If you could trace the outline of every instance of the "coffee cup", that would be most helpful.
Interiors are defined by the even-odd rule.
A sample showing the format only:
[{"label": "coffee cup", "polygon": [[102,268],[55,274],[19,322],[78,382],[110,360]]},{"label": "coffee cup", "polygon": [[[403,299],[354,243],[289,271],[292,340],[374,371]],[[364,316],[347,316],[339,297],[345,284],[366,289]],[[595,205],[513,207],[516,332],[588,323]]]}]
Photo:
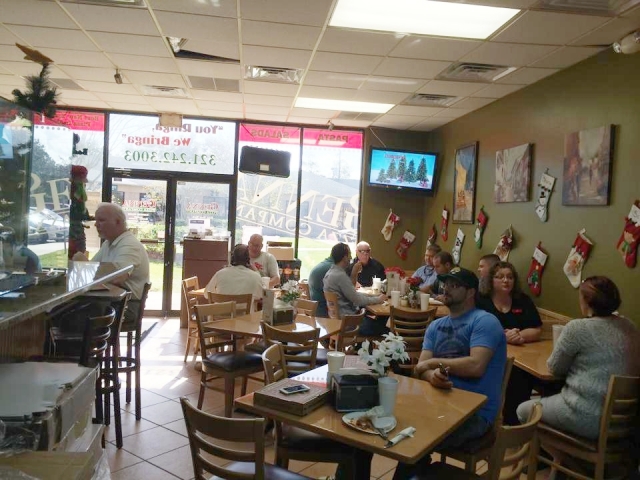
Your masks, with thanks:
[{"label": "coffee cup", "polygon": [[269,289],[270,287],[270,277],[264,276],[265,277],[261,277],[261,279],[262,285],[264,289]]},{"label": "coffee cup", "polygon": [[345,352],[329,351],[326,353],[327,359],[328,371],[331,373],[336,373],[344,366],[345,358]]},{"label": "coffee cup", "polygon": [[430,296],[430,294],[425,293],[421,293],[420,296],[420,300],[421,310],[424,311],[428,310],[429,306]]},{"label": "coffee cup", "polygon": [[400,295],[400,291],[396,290],[394,290],[390,292],[391,301],[391,305],[394,307],[398,307],[399,305]]}]

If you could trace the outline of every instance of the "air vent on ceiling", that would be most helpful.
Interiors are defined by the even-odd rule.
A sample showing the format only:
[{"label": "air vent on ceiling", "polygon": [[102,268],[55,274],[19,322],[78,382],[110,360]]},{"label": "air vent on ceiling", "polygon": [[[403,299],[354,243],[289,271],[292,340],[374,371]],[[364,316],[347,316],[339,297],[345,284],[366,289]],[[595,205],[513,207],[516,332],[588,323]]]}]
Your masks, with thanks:
[{"label": "air vent on ceiling", "polygon": [[188,76],[191,87],[195,89],[216,91],[235,92],[239,92],[239,80],[215,78],[198,76]]},{"label": "air vent on ceiling", "polygon": [[446,107],[450,106],[456,102],[460,99],[460,97],[447,95],[433,94],[416,94],[411,97],[403,102],[404,105],[427,106],[442,106]]},{"label": "air vent on ceiling", "polygon": [[145,85],[141,87],[143,88],[144,95],[155,96],[171,97],[176,98],[186,98],[187,96],[186,91],[182,88],[167,86],[153,86]]},{"label": "air vent on ceiling", "polygon": [[253,66],[245,65],[245,79],[294,84],[299,84],[302,76],[302,69],[290,69],[275,67]]},{"label": "air vent on ceiling", "polygon": [[590,14],[614,16],[618,15],[628,10],[632,7],[640,3],[640,0],[540,0],[533,8],[541,10],[545,10],[560,11],[569,13],[584,14]]},{"label": "air vent on ceiling", "polygon": [[459,62],[453,64],[438,76],[437,79],[444,80],[453,80],[471,82],[493,82],[517,69],[514,67],[496,65],[472,63]]},{"label": "air vent on ceiling", "polygon": [[380,116],[380,113],[357,112],[345,112],[343,111],[336,117],[337,119],[346,120],[372,121]]},{"label": "air vent on ceiling", "polygon": [[146,7],[144,1],[145,0],[61,0],[65,3],[84,4],[94,5],[111,6],[117,6],[134,7],[141,8]]},{"label": "air vent on ceiling", "polygon": [[59,87],[63,89],[74,90],[83,90],[85,89],[74,81],[70,79],[60,78],[51,78],[50,81]]}]

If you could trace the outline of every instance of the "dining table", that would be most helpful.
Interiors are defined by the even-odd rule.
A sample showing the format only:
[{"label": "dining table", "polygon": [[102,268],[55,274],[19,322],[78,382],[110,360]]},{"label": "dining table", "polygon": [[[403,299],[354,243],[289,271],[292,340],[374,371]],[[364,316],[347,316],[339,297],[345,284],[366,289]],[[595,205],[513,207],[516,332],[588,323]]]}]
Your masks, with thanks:
[{"label": "dining table", "polygon": [[527,343],[519,345],[507,344],[507,355],[514,358],[514,365],[519,368],[529,373],[542,381],[557,381],[559,378],[552,375],[547,366],[547,361],[553,349],[553,340],[542,340],[540,341]]},{"label": "dining table", "polygon": [[[389,301],[385,301],[385,302],[381,304],[371,305],[367,305],[365,308],[367,312],[375,316],[390,316],[390,311],[391,307]],[[449,314],[449,308],[439,302],[437,303],[430,303],[429,307],[437,306],[436,314],[436,318],[440,318],[445,316]],[[424,311],[419,308],[415,308],[399,306],[395,308],[399,309],[398,310],[412,313]]]},{"label": "dining table", "polygon": [[[278,410],[254,403],[253,393],[237,398],[234,404],[246,411],[300,428],[352,446],[402,462],[413,464],[433,449],[445,438],[454,431],[468,418],[480,409],[487,399],[484,395],[455,388],[446,390],[436,388],[426,381],[404,376],[395,376],[399,381],[394,414],[397,425],[387,435],[392,438],[407,427],[415,427],[414,436],[406,439],[389,448],[384,448],[386,441],[380,436],[356,430],[343,421],[344,413],[337,412],[331,404],[327,403],[304,416],[298,416],[282,410]],[[328,368],[326,365],[294,377],[299,382],[326,386]]]}]

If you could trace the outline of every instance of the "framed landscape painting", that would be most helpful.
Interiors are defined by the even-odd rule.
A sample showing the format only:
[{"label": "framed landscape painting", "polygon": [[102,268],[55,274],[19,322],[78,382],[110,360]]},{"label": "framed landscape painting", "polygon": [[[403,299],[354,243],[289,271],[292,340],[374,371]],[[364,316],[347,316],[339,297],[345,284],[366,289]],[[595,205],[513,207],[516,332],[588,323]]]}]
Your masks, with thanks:
[{"label": "framed landscape painting", "polygon": [[474,223],[477,162],[478,141],[458,148],[455,153],[453,215],[453,223]]},{"label": "framed landscape painting", "polygon": [[611,164],[613,151],[614,125],[609,125],[572,133],[565,136],[565,150],[563,175],[562,205],[608,205],[610,198],[611,176]]},{"label": "framed landscape painting", "polygon": [[496,177],[494,191],[494,202],[499,203],[524,202],[529,201],[531,162],[531,144],[524,144],[519,146],[503,150],[496,152]]}]

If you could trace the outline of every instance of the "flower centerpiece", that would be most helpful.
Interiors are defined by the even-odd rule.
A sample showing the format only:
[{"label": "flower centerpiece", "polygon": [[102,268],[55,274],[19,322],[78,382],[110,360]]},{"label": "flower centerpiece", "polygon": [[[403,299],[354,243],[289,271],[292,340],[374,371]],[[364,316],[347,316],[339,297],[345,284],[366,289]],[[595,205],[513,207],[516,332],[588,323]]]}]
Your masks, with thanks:
[{"label": "flower centerpiece", "polygon": [[405,273],[403,269],[399,267],[395,266],[393,267],[389,267],[384,270],[386,276],[387,284],[387,293],[395,290],[399,290],[400,286],[400,280],[405,278]]},{"label": "flower centerpiece", "polygon": [[383,334],[384,340],[380,341],[373,341],[375,348],[370,351],[371,345],[369,341],[365,340],[362,344],[358,352],[359,357],[364,361],[376,372],[382,376],[386,376],[393,363],[401,363],[410,359],[405,350],[406,345],[402,337],[391,333]]},{"label": "flower centerpiece", "polygon": [[406,280],[409,287],[409,291],[407,296],[408,298],[409,304],[411,308],[416,308],[419,304],[419,290],[421,279],[416,277],[412,277]]},{"label": "flower centerpiece", "polygon": [[279,298],[283,302],[291,304],[297,299],[301,296],[301,292],[298,286],[298,282],[293,280],[289,280],[281,286],[281,294]]}]

